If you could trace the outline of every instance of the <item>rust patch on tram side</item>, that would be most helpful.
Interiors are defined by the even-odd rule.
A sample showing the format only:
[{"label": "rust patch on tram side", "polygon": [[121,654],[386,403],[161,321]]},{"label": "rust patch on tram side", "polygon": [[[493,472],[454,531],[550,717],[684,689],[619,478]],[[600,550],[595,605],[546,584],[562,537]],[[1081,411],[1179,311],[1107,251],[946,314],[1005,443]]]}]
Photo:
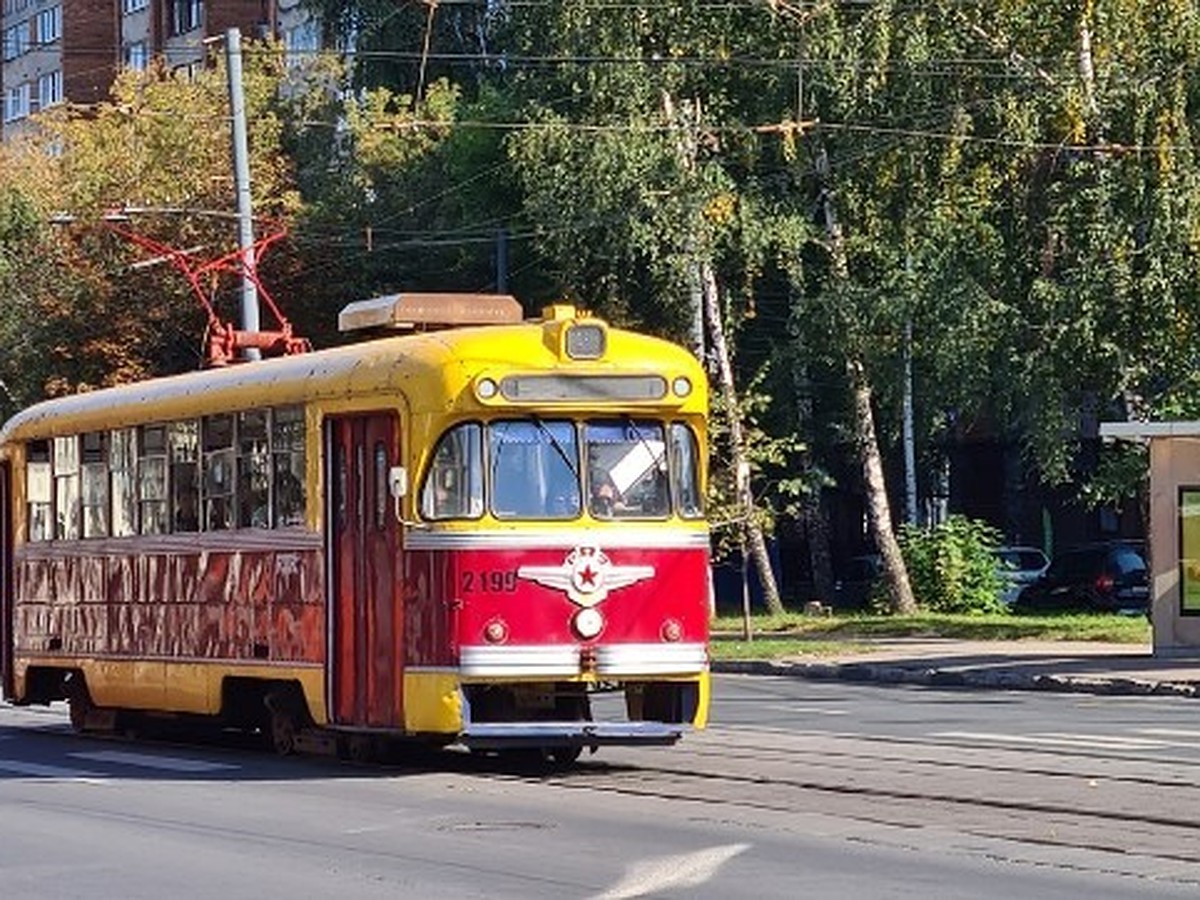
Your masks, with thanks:
[{"label": "rust patch on tram side", "polygon": [[60,653],[66,656],[98,656],[322,662],[325,652],[325,616],[322,554],[317,549],[249,551],[211,551],[191,554],[111,555],[103,557],[49,557],[18,561],[15,609],[16,641],[18,653]]}]

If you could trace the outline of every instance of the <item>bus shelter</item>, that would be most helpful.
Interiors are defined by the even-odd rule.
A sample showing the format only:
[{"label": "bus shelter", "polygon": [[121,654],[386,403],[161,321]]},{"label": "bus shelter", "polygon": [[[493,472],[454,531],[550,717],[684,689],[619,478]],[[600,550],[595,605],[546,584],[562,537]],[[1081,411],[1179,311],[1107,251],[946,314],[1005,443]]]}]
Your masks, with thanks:
[{"label": "bus shelter", "polygon": [[1148,444],[1150,474],[1148,532],[1153,650],[1157,656],[1194,655],[1200,648],[1200,421],[1102,423],[1100,437],[1111,440],[1133,440]]}]

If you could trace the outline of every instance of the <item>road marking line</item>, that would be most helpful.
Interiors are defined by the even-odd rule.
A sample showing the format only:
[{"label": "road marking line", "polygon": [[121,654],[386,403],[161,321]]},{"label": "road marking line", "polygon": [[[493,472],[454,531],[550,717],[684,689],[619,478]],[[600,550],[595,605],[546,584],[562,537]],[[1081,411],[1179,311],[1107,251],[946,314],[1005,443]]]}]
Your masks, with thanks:
[{"label": "road marking line", "polygon": [[750,847],[743,843],[710,848],[693,853],[676,855],[643,861],[632,864],[620,882],[608,890],[596,896],[593,900],[629,900],[677,888],[698,886],[712,879],[723,864]]},{"label": "road marking line", "polygon": [[87,783],[107,783],[107,779],[100,773],[84,770],[16,760],[0,759],[0,772],[39,778],[54,778]]},{"label": "road marking line", "polygon": [[200,773],[235,770],[241,766],[199,760],[120,751],[95,751],[68,754],[75,758],[98,762],[116,763],[153,769],[186,773]]},{"label": "road marking line", "polygon": [[982,732],[949,731],[933,733],[931,737],[972,740],[987,742],[1015,743],[1051,746],[1084,747],[1103,749],[1161,749],[1170,746],[1167,742],[1146,739],[1110,737],[1098,735],[1018,735]]},{"label": "road marking line", "polygon": [[1140,728],[1136,732],[1143,734],[1167,737],[1181,737],[1200,738],[1200,730],[1188,729],[1148,728]]}]

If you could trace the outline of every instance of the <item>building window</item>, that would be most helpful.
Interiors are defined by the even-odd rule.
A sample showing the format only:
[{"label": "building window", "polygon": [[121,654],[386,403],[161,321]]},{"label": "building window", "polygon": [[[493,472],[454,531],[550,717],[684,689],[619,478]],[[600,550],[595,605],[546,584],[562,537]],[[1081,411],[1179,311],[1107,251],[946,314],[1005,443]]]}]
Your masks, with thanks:
[{"label": "building window", "polygon": [[124,14],[130,14],[135,13],[147,8],[149,4],[149,0],[122,0],[122,9]]},{"label": "building window", "polygon": [[3,61],[12,60],[28,52],[31,46],[31,32],[30,21],[27,20],[3,30]]},{"label": "building window", "polygon": [[124,49],[124,63],[126,67],[138,71],[143,71],[147,69],[149,65],[149,49],[146,41],[141,41],[128,45]]},{"label": "building window", "polygon": [[30,111],[30,99],[31,93],[30,84],[26,83],[9,89],[5,93],[4,122],[10,122],[26,118]]},{"label": "building window", "polygon": [[45,109],[63,101],[63,84],[62,71],[59,70],[40,76],[38,80],[38,87],[39,109]]},{"label": "building window", "polygon": [[284,35],[284,45],[286,53],[286,61],[289,66],[296,66],[302,64],[313,56],[320,48],[320,24],[315,18],[287,30]]},{"label": "building window", "polygon": [[47,45],[57,41],[61,38],[62,30],[62,6],[55,6],[37,13],[36,20],[37,40],[40,45]]},{"label": "building window", "polygon": [[201,27],[203,15],[203,5],[202,0],[174,0],[171,4],[171,35],[180,35]]}]

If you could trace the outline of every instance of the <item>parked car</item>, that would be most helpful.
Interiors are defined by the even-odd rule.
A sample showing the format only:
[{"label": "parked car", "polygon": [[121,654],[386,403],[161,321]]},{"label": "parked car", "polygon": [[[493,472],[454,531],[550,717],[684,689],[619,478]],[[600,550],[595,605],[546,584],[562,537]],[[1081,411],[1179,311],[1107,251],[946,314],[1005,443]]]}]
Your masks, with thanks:
[{"label": "parked car", "polygon": [[1020,592],[1013,608],[1020,612],[1034,612],[1047,610],[1146,613],[1149,606],[1149,578],[1144,553],[1140,545],[1127,542],[1114,542],[1077,548],[1056,555],[1044,573]]},{"label": "parked car", "polygon": [[1036,547],[1022,546],[1003,546],[996,549],[999,574],[1004,586],[1001,596],[1002,601],[1008,605],[1013,604],[1023,588],[1037,580],[1046,570],[1050,563],[1045,553]]},{"label": "parked car", "polygon": [[879,554],[866,554],[850,558],[841,569],[840,575],[835,582],[835,595],[832,607],[841,610],[861,610],[867,607],[871,598],[873,588],[882,573],[882,562]]}]

